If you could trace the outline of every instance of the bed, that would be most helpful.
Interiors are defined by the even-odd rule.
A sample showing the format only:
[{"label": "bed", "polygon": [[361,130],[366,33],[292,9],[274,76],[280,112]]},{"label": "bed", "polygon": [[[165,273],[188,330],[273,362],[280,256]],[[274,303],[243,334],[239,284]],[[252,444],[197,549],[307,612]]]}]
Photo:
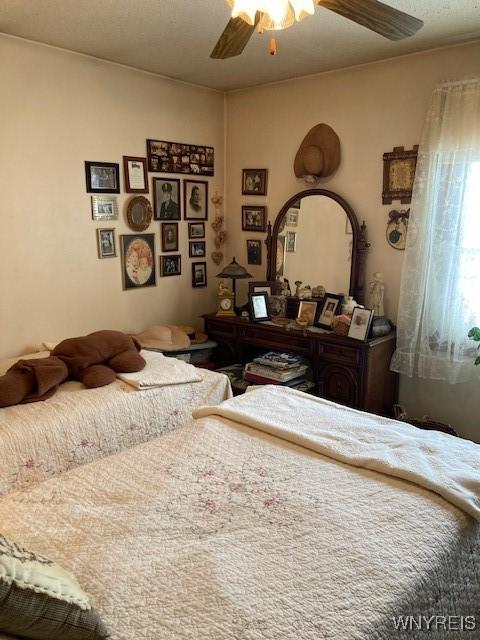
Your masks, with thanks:
[{"label": "bed", "polygon": [[[398,616],[475,616],[480,625],[480,473],[480,446],[444,434],[420,431],[411,426],[352,410],[289,389],[263,388],[213,407],[196,409],[196,420],[163,436],[0,499],[2,533],[60,563],[73,572],[95,600],[113,640],[285,640],[383,640],[404,637],[395,627]],[[421,451],[406,472],[412,479],[429,467],[431,490],[402,478],[402,456],[418,447]],[[350,445],[341,433],[352,433],[357,449],[348,464],[343,461]],[[441,453],[445,447],[462,462],[458,472]],[[458,638],[458,630],[438,635],[443,639]],[[413,628],[407,638],[425,637]],[[384,473],[374,470],[380,459]]]},{"label": "bed", "polygon": [[[120,380],[99,389],[85,389],[82,384],[72,381],[62,384],[54,396],[46,401],[0,409],[0,495],[28,486],[78,466],[143,442],[173,430],[191,420],[192,409],[204,404],[218,404],[232,395],[227,376],[201,369],[195,369],[203,380],[193,383],[172,385],[140,391]],[[17,359],[0,362],[1,376]],[[28,357],[46,357],[50,352],[40,352]],[[166,365],[173,365],[179,361],[165,359]],[[143,352],[148,357],[153,355],[149,352]]]}]

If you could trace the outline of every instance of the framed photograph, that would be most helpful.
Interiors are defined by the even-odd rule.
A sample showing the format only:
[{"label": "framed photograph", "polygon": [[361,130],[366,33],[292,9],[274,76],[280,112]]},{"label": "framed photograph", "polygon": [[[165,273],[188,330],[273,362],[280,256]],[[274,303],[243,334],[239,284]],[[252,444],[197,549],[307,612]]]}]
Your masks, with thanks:
[{"label": "framed photograph", "polygon": [[343,297],[335,294],[325,293],[324,298],[319,310],[318,316],[315,322],[315,326],[326,329],[331,329],[331,323],[335,315],[340,314]]},{"label": "framed photograph", "polygon": [[160,256],[160,273],[161,277],[176,276],[181,275],[181,254],[176,254],[178,255]]},{"label": "framed photograph", "polygon": [[205,223],[200,222],[198,223],[188,223],[188,239],[198,239],[205,238]]},{"label": "framed photograph", "polygon": [[265,196],[267,193],[267,187],[268,169],[243,169],[242,176],[242,195],[260,195]]},{"label": "framed photograph", "polygon": [[194,288],[207,287],[207,262],[196,262],[192,264],[192,287]]},{"label": "framed photograph", "polygon": [[256,293],[249,293],[249,306],[250,320],[253,322],[257,322],[266,321],[270,319],[267,302],[268,300],[267,294],[264,292],[260,292]]},{"label": "framed photograph", "polygon": [[247,263],[253,265],[262,265],[262,240],[247,239],[246,243],[247,245]]},{"label": "framed photograph", "polygon": [[108,220],[114,220],[118,219],[118,204],[116,196],[91,196],[92,212],[92,219],[97,221]]},{"label": "framed photograph", "polygon": [[180,180],[172,178],[153,178],[154,220],[181,220],[180,199]]},{"label": "framed photograph", "polygon": [[208,182],[204,181],[184,180],[184,219],[189,220],[208,220]]},{"label": "framed photograph", "polygon": [[112,163],[89,161],[85,161],[86,187],[88,193],[120,193],[119,163]]},{"label": "framed photograph", "polygon": [[146,158],[140,157],[123,156],[124,179],[125,185],[125,191],[128,193],[149,193]]},{"label": "framed photograph", "polygon": [[393,152],[384,153],[383,158],[384,166],[382,204],[392,204],[392,200],[399,200],[403,204],[408,204],[411,202],[412,192],[416,169],[418,150],[418,145],[415,145],[412,150],[405,150],[403,146],[393,148]]},{"label": "framed photograph", "polygon": [[147,146],[148,169],[152,172],[190,174],[195,175],[210,176],[214,176],[214,148],[207,146],[165,141],[147,139]]},{"label": "framed photograph", "polygon": [[359,307],[355,307],[353,311],[351,322],[348,333],[348,337],[363,341],[367,341],[374,315],[374,310],[370,309],[366,309]]},{"label": "framed photograph", "polygon": [[178,223],[161,223],[161,242],[162,252],[173,252],[178,251],[179,243],[179,227]]},{"label": "framed photograph", "polygon": [[296,252],[296,236],[297,236],[296,232],[291,231],[287,231],[286,238],[285,248],[286,252],[288,252],[292,253]]},{"label": "framed photograph", "polygon": [[300,208],[296,208],[292,207],[287,211],[285,221],[286,219],[286,226],[297,227],[298,223]]},{"label": "framed photograph", "polygon": [[189,257],[192,257],[196,258],[201,257],[206,257],[206,241],[194,241],[189,243]]},{"label": "framed photograph", "polygon": [[265,232],[267,228],[267,210],[265,206],[242,206],[242,230],[244,231]]},{"label": "framed photograph", "polygon": [[102,258],[117,257],[116,248],[115,233],[115,229],[111,228],[107,228],[105,229],[97,229],[98,258],[104,259]]},{"label": "framed photograph", "polygon": [[315,322],[316,315],[317,309],[317,302],[309,301],[305,301],[300,301],[297,316],[297,320],[299,320],[302,324],[306,324],[306,326],[313,326]]},{"label": "framed photograph", "polygon": [[133,196],[127,204],[126,216],[127,224],[133,231],[140,232],[145,230],[150,226],[152,219],[152,208],[149,200],[143,196]]},{"label": "framed photograph", "polygon": [[268,296],[275,295],[278,289],[278,283],[274,281],[249,281],[248,285],[249,289],[249,294],[254,293],[260,293],[265,292]]},{"label": "framed photograph", "polygon": [[124,290],[137,289],[156,285],[155,254],[155,249],[154,234],[130,234],[121,236],[123,286]]}]

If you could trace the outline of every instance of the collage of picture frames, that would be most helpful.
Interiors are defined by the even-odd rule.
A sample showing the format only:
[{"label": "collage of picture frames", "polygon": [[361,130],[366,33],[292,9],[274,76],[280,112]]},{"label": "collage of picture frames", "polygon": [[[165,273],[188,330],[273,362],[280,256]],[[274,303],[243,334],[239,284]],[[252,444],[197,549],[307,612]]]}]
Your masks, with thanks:
[{"label": "collage of picture frames", "polygon": [[[179,227],[182,220],[187,222],[193,288],[207,287],[207,262],[198,258],[206,258],[206,241],[205,226],[208,219],[208,182],[195,177],[212,177],[214,173],[214,151],[212,147],[153,140],[147,140],[147,157],[123,156],[124,191],[132,196],[126,203],[126,223],[134,233],[120,236],[122,278],[124,290],[155,286],[157,282],[157,275],[154,233],[144,233],[154,220],[160,222],[160,242],[159,277],[177,276],[182,274],[182,256],[179,250]],[[120,167],[118,163],[85,161],[86,193],[96,194],[91,196],[92,220],[99,222],[110,222],[118,219],[119,213],[117,196],[120,192]],[[117,257],[117,241],[114,227],[97,228],[98,258]],[[148,172],[193,175],[195,179],[163,177],[152,176],[152,195],[153,207],[147,195],[150,191],[149,187]]]},{"label": "collage of picture frames", "polygon": [[[268,169],[243,169],[242,176],[242,195],[255,196],[267,196]],[[242,230],[250,232],[266,232],[267,228],[267,210],[266,206],[246,205],[242,207]],[[249,265],[262,265],[262,240],[258,239],[246,239],[247,259]]]}]

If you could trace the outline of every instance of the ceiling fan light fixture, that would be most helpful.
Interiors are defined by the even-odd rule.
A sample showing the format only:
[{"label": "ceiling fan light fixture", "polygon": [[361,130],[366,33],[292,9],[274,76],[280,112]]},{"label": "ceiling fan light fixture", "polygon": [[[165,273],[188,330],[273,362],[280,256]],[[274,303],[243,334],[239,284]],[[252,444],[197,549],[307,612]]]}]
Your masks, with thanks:
[{"label": "ceiling fan light fixture", "polygon": [[262,16],[262,25],[264,29],[273,30],[279,30],[287,28],[294,24],[295,21],[300,21],[309,15],[313,15],[315,11],[315,4],[314,0],[227,0],[227,2],[232,8],[232,18],[240,17],[246,22],[251,25],[255,25],[256,15],[258,11]]}]

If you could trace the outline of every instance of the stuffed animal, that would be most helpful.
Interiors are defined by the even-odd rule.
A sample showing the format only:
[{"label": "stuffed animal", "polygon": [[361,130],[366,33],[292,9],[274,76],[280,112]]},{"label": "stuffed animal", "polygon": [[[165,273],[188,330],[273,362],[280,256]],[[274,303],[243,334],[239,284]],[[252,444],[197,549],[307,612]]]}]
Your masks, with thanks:
[{"label": "stuffed animal", "polygon": [[104,386],[114,381],[117,373],[129,373],[142,370],[145,366],[145,361],[139,353],[141,347],[137,340],[121,332],[107,330],[95,332],[89,335],[65,340],[55,347],[48,358],[21,360],[14,364],[0,380],[0,407],[7,407],[15,404],[45,400],[53,394],[58,386],[68,378],[80,381],[88,388]]}]

